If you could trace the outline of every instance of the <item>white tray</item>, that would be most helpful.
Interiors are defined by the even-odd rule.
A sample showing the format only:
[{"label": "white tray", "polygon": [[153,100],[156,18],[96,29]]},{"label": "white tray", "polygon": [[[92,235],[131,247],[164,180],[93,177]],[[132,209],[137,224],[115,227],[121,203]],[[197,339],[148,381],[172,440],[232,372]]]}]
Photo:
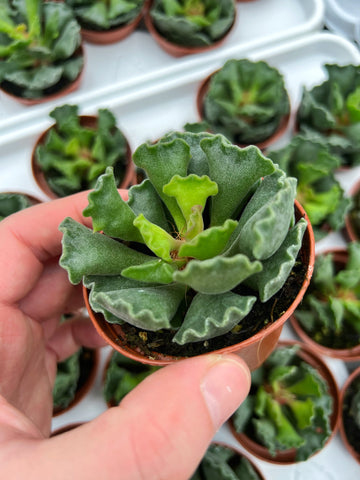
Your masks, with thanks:
[{"label": "white tray", "polygon": [[77,91],[58,100],[30,107],[24,106],[0,92],[0,146],[12,140],[22,138],[25,131],[34,131],[39,122],[42,126],[47,115],[57,104],[68,103],[78,104],[88,108],[95,102],[101,101],[105,96],[121,94],[124,96],[131,95],[139,89],[148,88],[167,78],[192,70],[213,61],[218,55],[223,55],[226,51],[230,55],[233,48],[245,55],[262,45],[269,45],[306,34],[320,28],[323,23],[324,7],[323,0],[256,0],[249,3],[238,3],[237,8],[237,20],[234,28],[223,46],[211,52],[184,57],[180,59],[172,57],[160,49],[147,31],[137,30],[124,40],[109,46],[98,46],[87,43],[84,45],[86,63],[83,82]]},{"label": "white tray", "polygon": [[[210,63],[195,71],[189,71],[175,78],[167,78],[148,89],[141,90],[128,97],[121,94],[107,96],[96,106],[109,106],[117,116],[120,126],[129,138],[134,149],[145,140],[154,140],[170,129],[179,129],[188,121],[196,121],[195,97],[198,84],[203,76],[221,65],[226,59],[243,56],[243,51],[240,46],[238,51],[234,47],[230,53],[225,51]],[[323,63],[360,64],[360,52],[349,42],[332,34],[318,33],[265,49],[254,50],[249,56],[253,60],[265,60],[276,67],[284,74],[294,112],[297,108],[301,95],[302,86],[310,87],[325,80],[325,73],[322,67]],[[338,433],[321,452],[304,463],[286,466],[278,466],[252,458],[268,480],[357,480],[360,472],[359,466],[347,452]],[[0,189],[25,187],[33,193],[39,193],[29,174],[29,155],[36,136],[33,134],[23,138],[21,145],[14,143],[6,145],[0,168],[7,173],[0,178]],[[96,382],[90,393],[78,406],[59,417],[53,418],[53,429],[75,422],[91,420],[105,410],[106,406],[102,396],[102,378],[105,359],[111,347],[107,347],[102,350],[102,359]],[[343,361],[327,358],[327,362],[341,387],[349,374]],[[340,180],[347,191],[360,175],[360,167],[338,175]],[[331,245],[345,245],[344,239],[338,234],[332,234],[316,245],[318,250]],[[225,424],[217,434],[215,438],[240,447]],[[286,324],[280,338],[285,339],[296,338]],[[19,170],[25,171],[24,182],[18,175]],[[278,145],[285,144],[286,139],[281,140]],[[290,138],[290,130],[286,137]]]}]

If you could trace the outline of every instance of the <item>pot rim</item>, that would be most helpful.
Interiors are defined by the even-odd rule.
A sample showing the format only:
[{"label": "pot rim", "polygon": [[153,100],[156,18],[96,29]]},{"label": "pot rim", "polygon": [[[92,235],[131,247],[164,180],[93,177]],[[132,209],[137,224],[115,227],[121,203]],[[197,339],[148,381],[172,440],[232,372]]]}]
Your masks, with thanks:
[{"label": "pot rim", "polygon": [[[33,177],[37,185],[41,190],[44,193],[51,199],[56,199],[60,198],[50,187],[44,173],[36,160],[36,150],[39,145],[44,144],[49,131],[56,127],[56,122],[40,134],[33,147],[31,157],[31,168]],[[125,189],[137,182],[136,181],[136,174],[134,165],[132,161],[132,153],[128,140],[122,132],[126,142],[126,166],[124,178],[118,188]],[[98,117],[97,115],[78,115],[81,125],[92,128],[96,126]]]},{"label": "pot rim", "polygon": [[340,391],[340,406],[339,411],[340,409],[339,422],[339,430],[342,441],[348,451],[356,461],[360,464],[360,453],[355,450],[349,441],[345,432],[343,421],[343,407],[345,395],[347,390],[350,385],[356,378],[360,377],[360,366],[358,366],[348,377],[342,387]]},{"label": "pot rim", "polygon": [[[360,360],[360,342],[359,344],[349,348],[336,349],[325,346],[317,342],[309,335],[305,331],[296,317],[296,311],[290,316],[290,323],[295,332],[303,342],[309,345],[316,350],[322,355],[342,360],[346,362],[350,362]],[[320,252],[316,254],[315,258],[323,255],[334,254],[334,261],[340,263],[345,263],[348,255],[346,247],[332,247]]]},{"label": "pot rim", "polygon": [[[240,350],[256,345],[256,361],[254,361],[254,365],[245,358],[252,369],[256,368],[261,361],[262,348],[266,350],[268,356],[275,347],[281,332],[282,327],[285,322],[292,314],[300,302],[310,282],[313,270],[315,254],[315,243],[314,236],[311,225],[303,208],[296,199],[295,202],[295,209],[299,218],[302,217],[307,220],[308,225],[304,235],[303,242],[300,252],[305,252],[309,255],[305,259],[307,263],[307,270],[302,284],[294,300],[286,312],[285,312],[276,320],[272,323],[268,325],[251,337],[239,343],[212,351],[210,352],[216,354],[233,353],[237,353],[241,356]],[[93,312],[89,302],[89,293],[87,288],[83,284],[83,293],[84,299],[90,318],[101,337],[116,350],[128,357],[134,360],[153,365],[160,366],[170,364],[185,358],[163,354],[156,352],[150,357],[126,345],[121,336],[121,326],[115,325],[119,329],[114,333],[114,325],[109,323],[104,319],[103,315]],[[267,344],[266,341],[269,337],[272,344]],[[206,351],[204,354],[211,353]]]},{"label": "pot rim", "polygon": [[164,37],[155,27],[152,20],[150,13],[151,8],[153,1],[151,0],[149,2],[148,8],[145,12],[144,17],[145,26],[151,35],[160,47],[167,53],[175,57],[180,57],[188,55],[206,52],[217,48],[223,44],[227,39],[231,32],[232,32],[237,21],[237,12],[235,2],[234,3],[234,18],[232,24],[222,37],[213,43],[209,45],[192,47],[179,45],[171,42]]},{"label": "pot rim", "polygon": [[[280,340],[277,347],[299,345],[299,351],[303,355],[303,359],[316,369],[327,382],[329,393],[333,399],[334,403],[333,407],[333,412],[330,418],[330,422],[332,431],[325,444],[320,450],[311,455],[311,458],[320,453],[336,434],[339,426],[340,412],[340,393],[338,385],[331,370],[316,350],[311,346],[295,340]],[[245,449],[256,457],[269,463],[281,465],[286,465],[300,463],[295,460],[296,448],[283,451],[278,451],[275,457],[271,456],[267,448],[253,440],[245,434],[236,432],[231,419],[229,421],[231,431],[234,436]]]}]

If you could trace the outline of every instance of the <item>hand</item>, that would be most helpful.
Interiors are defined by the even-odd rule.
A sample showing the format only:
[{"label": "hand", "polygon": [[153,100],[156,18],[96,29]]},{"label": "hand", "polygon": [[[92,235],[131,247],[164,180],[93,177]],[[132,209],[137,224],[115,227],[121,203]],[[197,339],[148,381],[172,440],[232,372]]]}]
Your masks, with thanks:
[{"label": "hand", "polygon": [[220,356],[213,354],[188,359],[160,369],[145,380],[122,401],[119,407],[111,408],[95,419],[67,433],[49,439],[52,414],[52,394],[57,362],[66,358],[81,346],[94,347],[102,346],[103,342],[89,321],[71,321],[58,325],[62,314],[72,312],[83,305],[81,288],[70,285],[66,273],[58,264],[61,248],[61,234],[57,228],[66,215],[89,226],[90,220],[83,217],[81,212],[87,204],[87,192],[82,193],[26,209],[7,218],[0,222],[0,375],[0,453],[1,477],[9,480],[23,478],[31,479],[122,480],[188,480],[195,469],[217,429],[235,410],[248,394],[250,383],[249,371],[243,361],[235,355]]}]

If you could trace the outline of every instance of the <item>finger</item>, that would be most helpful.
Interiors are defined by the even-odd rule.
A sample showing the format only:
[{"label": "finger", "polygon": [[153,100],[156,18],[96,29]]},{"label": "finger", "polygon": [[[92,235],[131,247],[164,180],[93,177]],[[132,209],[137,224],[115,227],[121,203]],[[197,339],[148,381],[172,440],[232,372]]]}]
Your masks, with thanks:
[{"label": "finger", "polygon": [[[35,468],[39,470],[37,479],[53,474],[53,465],[57,465],[57,478],[65,478],[68,471],[78,480],[105,478],[109,480],[156,480],[161,479],[188,480],[200,461],[216,431],[224,421],[226,421],[248,394],[250,383],[250,374],[244,363],[239,357],[232,355],[221,356],[209,355],[185,360],[161,369],[146,379],[123,400],[119,407],[110,409],[96,419],[72,431],[43,443],[41,450],[42,465],[36,464]],[[61,450],[61,463],[57,460]]]}]

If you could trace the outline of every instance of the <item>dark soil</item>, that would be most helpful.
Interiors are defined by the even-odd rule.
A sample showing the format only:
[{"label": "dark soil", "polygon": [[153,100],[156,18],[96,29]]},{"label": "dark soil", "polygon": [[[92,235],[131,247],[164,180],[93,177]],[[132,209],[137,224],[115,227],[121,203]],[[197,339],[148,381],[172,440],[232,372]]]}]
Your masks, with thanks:
[{"label": "dark soil", "polygon": [[360,378],[357,378],[349,385],[347,389],[344,397],[342,413],[342,417],[344,429],[348,441],[359,455],[360,458],[360,428],[356,424],[353,417],[350,413],[350,407],[352,399],[356,392],[359,391],[360,385]]}]

